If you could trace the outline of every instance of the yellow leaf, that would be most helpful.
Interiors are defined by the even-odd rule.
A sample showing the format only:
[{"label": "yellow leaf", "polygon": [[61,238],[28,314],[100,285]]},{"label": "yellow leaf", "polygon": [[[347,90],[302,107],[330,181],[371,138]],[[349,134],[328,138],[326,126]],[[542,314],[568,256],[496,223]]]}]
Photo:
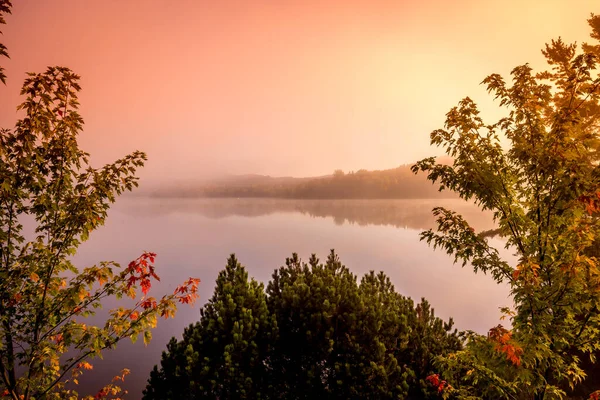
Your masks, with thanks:
[{"label": "yellow leaf", "polygon": [[147,319],[148,323],[152,328],[156,328],[157,324],[157,316],[155,315],[149,315]]},{"label": "yellow leaf", "polygon": [[143,340],[145,345],[148,345],[150,342],[152,338],[152,336],[151,331],[147,330],[149,331],[145,331],[144,334]]}]

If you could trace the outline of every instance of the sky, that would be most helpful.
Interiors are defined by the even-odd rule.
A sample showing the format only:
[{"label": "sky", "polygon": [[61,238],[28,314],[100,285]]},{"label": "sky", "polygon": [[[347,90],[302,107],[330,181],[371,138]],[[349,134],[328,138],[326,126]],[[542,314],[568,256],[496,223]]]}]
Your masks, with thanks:
[{"label": "sky", "polygon": [[82,77],[81,112],[86,124],[80,138],[81,147],[92,154],[92,165],[100,166],[135,150],[144,150],[150,159],[141,174],[143,181],[159,183],[195,179],[215,174],[255,173],[276,176],[312,176],[330,174],[335,169],[349,170],[390,168],[442,153],[429,145],[429,132],[443,126],[445,113],[467,95],[480,104],[483,116],[493,119],[502,114],[480,83],[490,73],[508,74],[513,67],[529,62],[536,69],[546,67],[540,49],[553,38],[582,42],[590,38],[586,20],[592,12],[600,13],[599,0],[250,0],[176,0],[13,0],[13,15],[8,16],[2,39],[12,59],[1,61],[8,75],[8,85],[0,88],[0,127],[14,127],[20,87],[26,72],[40,72],[50,65],[68,66]]}]

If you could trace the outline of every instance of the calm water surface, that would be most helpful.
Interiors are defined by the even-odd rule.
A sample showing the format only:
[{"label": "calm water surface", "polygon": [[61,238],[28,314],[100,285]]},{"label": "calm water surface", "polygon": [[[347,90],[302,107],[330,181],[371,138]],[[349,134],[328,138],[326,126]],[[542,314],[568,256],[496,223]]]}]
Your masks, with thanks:
[{"label": "calm water surface", "polygon": [[[498,323],[499,307],[509,305],[507,288],[495,284],[489,276],[473,274],[472,270],[453,265],[451,257],[441,251],[435,251],[419,240],[419,231],[435,226],[430,209],[439,205],[459,211],[477,231],[493,228],[491,215],[459,200],[350,200],[336,201],[252,199],[157,199],[128,197],[120,199],[111,210],[106,225],[93,233],[89,241],[83,244],[74,262],[82,268],[104,260],[114,260],[125,265],[145,250],[158,253],[157,269],[162,281],[153,287],[151,293],[156,297],[169,292],[190,276],[201,278],[201,301],[192,307],[181,306],[175,319],[160,320],[150,345],[146,347],[141,343],[122,342],[116,350],[106,353],[103,360],[93,360],[94,372],[81,381],[80,390],[96,391],[126,366],[132,371],[124,386],[130,391],[129,399],[140,398],[151,368],[159,362],[161,353],[172,336],[180,337],[185,327],[199,319],[199,307],[211,296],[218,272],[222,269],[229,254],[234,253],[253,277],[266,283],[275,269],[284,264],[285,258],[296,252],[306,261],[313,252],[323,260],[331,249],[335,249],[343,263],[358,277],[371,270],[383,271],[392,279],[397,291],[416,300],[424,297],[430,301],[437,315],[445,319],[453,317],[458,328],[483,332]],[[513,258],[500,239],[490,239],[507,260]]]}]

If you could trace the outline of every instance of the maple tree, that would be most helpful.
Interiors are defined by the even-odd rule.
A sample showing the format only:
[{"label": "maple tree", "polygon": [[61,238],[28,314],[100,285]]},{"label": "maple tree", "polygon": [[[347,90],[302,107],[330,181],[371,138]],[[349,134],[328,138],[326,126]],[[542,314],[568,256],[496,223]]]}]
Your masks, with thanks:
[{"label": "maple tree", "polygon": [[[10,14],[12,5],[9,0],[0,0],[0,25],[6,24],[5,15]],[[9,57],[6,46],[2,43],[0,43],[0,57],[8,58]],[[6,82],[6,77],[4,68],[0,65],[0,81],[5,84]],[[0,35],[3,33],[0,31]]]},{"label": "maple tree", "polygon": [[[439,358],[438,368],[453,387],[444,394],[460,398],[563,398],[587,377],[581,366],[583,357],[593,360],[600,346],[600,260],[586,251],[599,239],[600,179],[599,154],[600,80],[597,66],[600,48],[597,44],[584,43],[581,48],[558,39],[550,42],[542,51],[550,66],[548,70],[536,74],[528,64],[512,69],[512,83],[508,83],[498,74],[489,75],[483,82],[507,112],[505,117],[492,124],[485,124],[474,101],[467,97],[447,113],[445,127],[431,133],[431,145],[441,146],[454,161],[451,165],[438,165],[433,157],[414,164],[413,172],[424,171],[429,179],[475,203],[483,210],[491,210],[498,227],[496,232],[506,239],[506,246],[514,251],[518,259],[517,266],[505,261],[482,233],[475,232],[461,216],[449,209],[436,208],[437,229],[424,232],[421,237],[435,247],[443,249],[464,265],[470,264],[476,272],[488,273],[499,283],[509,285],[514,306],[502,309],[511,326],[492,328],[487,336],[470,333],[467,348],[448,357]],[[593,39],[600,40],[600,15],[589,18]]]},{"label": "maple tree", "polygon": [[[79,245],[89,237],[90,233],[104,223],[110,205],[120,194],[137,186],[136,170],[143,165],[146,155],[137,151],[101,168],[92,168],[88,162],[89,155],[78,147],[77,137],[84,123],[78,112],[79,77],[65,67],[50,67],[43,73],[29,73],[20,92],[26,99],[17,107],[23,115],[14,128],[0,130],[0,396],[16,400],[77,398],[77,393],[67,384],[77,384],[79,376],[86,370],[92,369],[89,359],[115,347],[119,341],[128,338],[134,341],[141,335],[146,343],[151,339],[151,331],[160,316],[167,318],[174,315],[177,303],[192,303],[197,297],[198,279],[190,278],[172,293],[158,299],[148,296],[153,281],[159,279],[154,268],[155,254],[146,252],[123,269],[116,262],[103,262],[81,270],[70,261]],[[133,306],[111,309],[103,325],[86,324],[86,317],[93,315],[107,297],[132,297]],[[124,371],[95,395],[96,399],[119,396],[122,392],[117,384],[130,371]],[[0,0],[0,23],[5,23],[3,16],[10,13],[10,1]],[[24,228],[25,221],[35,221],[35,231],[28,233]],[[0,55],[6,55],[6,48],[0,45]],[[5,80],[4,70],[0,70],[0,79]]]}]

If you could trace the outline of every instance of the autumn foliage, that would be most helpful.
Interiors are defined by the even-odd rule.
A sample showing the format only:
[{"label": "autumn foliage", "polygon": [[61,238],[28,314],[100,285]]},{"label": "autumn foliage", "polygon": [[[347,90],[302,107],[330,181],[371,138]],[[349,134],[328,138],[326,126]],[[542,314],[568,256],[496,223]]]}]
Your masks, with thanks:
[{"label": "autumn foliage", "polygon": [[453,388],[444,380],[440,379],[439,375],[437,374],[432,374],[432,375],[427,376],[426,381],[434,387],[436,388],[437,392],[441,394],[445,390],[450,390]]},{"label": "autumn foliage", "polygon": [[[14,400],[43,399],[77,399],[77,393],[70,388],[84,372],[94,370],[89,360],[116,346],[123,339],[135,340],[141,335],[147,344],[159,317],[168,318],[174,316],[178,304],[192,304],[197,297],[198,279],[190,278],[177,288],[175,293],[157,298],[149,296],[152,283],[160,279],[155,271],[155,254],[145,252],[125,268],[114,262],[103,262],[84,268],[76,267],[71,260],[81,243],[106,220],[108,209],[120,194],[137,186],[136,170],[144,165],[145,153],[137,151],[101,168],[94,168],[89,165],[89,155],[78,147],[78,137],[84,122],[78,112],[79,77],[65,67],[51,67],[42,73],[29,73],[20,93],[25,98],[17,108],[23,117],[16,122],[14,129],[0,129],[0,395]],[[120,298],[127,295],[134,300],[133,306],[111,309],[102,325],[87,324],[86,319],[110,297]],[[114,381],[100,389],[93,399],[116,398],[123,393],[117,383],[123,380],[130,371],[124,370]],[[5,23],[4,16],[10,12],[11,2],[0,0],[0,24]],[[25,219],[36,222],[34,234],[26,234],[23,225]],[[0,45],[0,56],[6,55],[6,48]],[[0,68],[0,81],[6,78]]]},{"label": "autumn foliage", "polygon": [[439,184],[442,190],[449,190],[493,213],[498,233],[518,259],[515,265],[503,259],[483,232],[475,232],[459,214],[441,207],[434,209],[438,229],[423,232],[421,237],[434,247],[445,251],[461,264],[490,275],[496,281],[511,288],[511,305],[502,309],[511,326],[491,328],[487,336],[468,333],[466,350],[438,359],[439,374],[453,384],[453,395],[459,398],[538,399],[574,397],[580,387],[599,370],[591,368],[600,349],[600,260],[591,251],[600,241],[600,86],[597,63],[600,59],[600,16],[592,15],[589,21],[593,43],[569,44],[559,38],[548,43],[542,51],[549,65],[548,70],[537,73],[527,64],[513,68],[509,82],[497,73],[488,76],[483,83],[505,112],[505,117],[491,123],[484,122],[474,101],[467,97],[447,113],[444,127],[431,133],[431,144],[442,148],[453,160],[453,164],[438,164],[435,158],[423,159],[412,168],[414,172],[425,172],[430,180]]},{"label": "autumn foliage", "polygon": [[489,330],[488,336],[491,341],[495,343],[495,350],[500,353],[505,355],[508,361],[510,361],[513,365],[518,366],[522,363],[520,357],[524,350],[517,344],[512,341],[512,332],[506,329],[501,324]]}]

